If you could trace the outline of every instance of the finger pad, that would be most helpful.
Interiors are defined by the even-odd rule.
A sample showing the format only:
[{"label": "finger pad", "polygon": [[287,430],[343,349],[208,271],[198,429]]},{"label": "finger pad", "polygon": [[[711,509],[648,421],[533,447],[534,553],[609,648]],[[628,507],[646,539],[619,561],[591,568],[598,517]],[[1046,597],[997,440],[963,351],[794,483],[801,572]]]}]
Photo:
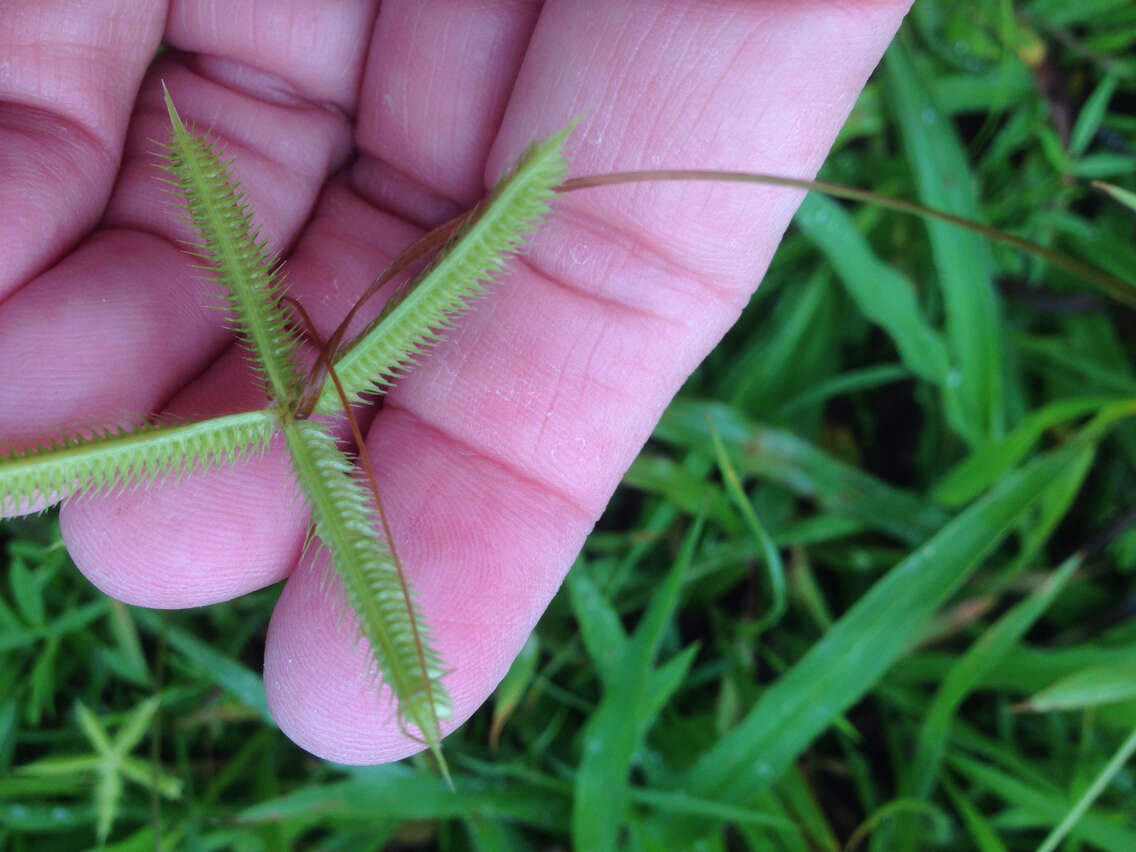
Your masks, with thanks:
[{"label": "finger pad", "polygon": [[127,603],[158,608],[199,606],[228,600],[283,579],[299,553],[306,523],[302,504],[297,498],[286,453],[277,448],[235,466],[114,494],[79,498],[63,506],[61,517],[64,539],[75,563],[86,577],[106,594]]}]

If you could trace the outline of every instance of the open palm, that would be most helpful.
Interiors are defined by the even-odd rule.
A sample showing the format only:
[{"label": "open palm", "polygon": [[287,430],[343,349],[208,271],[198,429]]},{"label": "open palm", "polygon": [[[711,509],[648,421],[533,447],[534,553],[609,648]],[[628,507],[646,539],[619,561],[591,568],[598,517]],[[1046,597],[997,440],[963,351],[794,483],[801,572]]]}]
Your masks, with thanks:
[{"label": "open palm", "polygon": [[[155,164],[155,142],[167,136],[162,79],[185,117],[213,134],[231,157],[270,244],[287,257],[289,286],[327,335],[384,265],[424,229],[472,205],[532,140],[581,119],[569,148],[573,175],[665,166],[813,174],[908,2],[640,2],[486,2],[319,0],[74,3],[59,1],[9,5],[0,16],[0,240],[0,439],[157,412],[195,418],[263,406],[264,400],[179,238]],[[450,674],[445,678],[456,707],[447,729],[467,718],[496,685],[556,589],[617,483],[679,385],[736,318],[768,261],[800,197],[783,191],[674,185],[599,190],[567,196],[516,271],[387,397],[367,436],[397,543]],[[240,466],[119,495],[75,500],[63,509],[64,538],[83,572],[113,597],[150,607],[182,607],[222,601],[288,577],[268,633],[264,679],[273,712],[288,736],[316,754],[346,762],[383,762],[417,750],[363,673],[366,659],[324,588],[326,557],[302,553],[309,518],[295,493],[286,453],[276,447]]]}]

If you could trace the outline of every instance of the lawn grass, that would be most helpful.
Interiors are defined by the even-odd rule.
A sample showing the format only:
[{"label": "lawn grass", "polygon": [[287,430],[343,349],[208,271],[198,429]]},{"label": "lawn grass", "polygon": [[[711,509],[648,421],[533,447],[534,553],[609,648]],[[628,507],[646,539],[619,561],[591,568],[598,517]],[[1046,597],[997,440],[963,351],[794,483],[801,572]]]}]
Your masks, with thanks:
[{"label": "lawn grass", "polygon": [[[811,196],[750,307],[667,413],[497,697],[445,743],[457,790],[450,792],[427,759],[351,770],[305,756],[271,724],[258,671],[275,588],[200,610],[158,613],[120,605],[97,593],[70,564],[52,514],[0,525],[6,572],[0,591],[0,847],[41,852],[90,848],[105,831],[110,849],[281,850],[610,848],[897,849],[1136,849],[1136,519],[1136,312],[1071,277],[951,227]],[[971,216],[1136,280],[1136,214],[1089,186],[1093,178],[1136,190],[1136,7],[1117,0],[953,3],[921,0],[857,107],[821,176]]]}]

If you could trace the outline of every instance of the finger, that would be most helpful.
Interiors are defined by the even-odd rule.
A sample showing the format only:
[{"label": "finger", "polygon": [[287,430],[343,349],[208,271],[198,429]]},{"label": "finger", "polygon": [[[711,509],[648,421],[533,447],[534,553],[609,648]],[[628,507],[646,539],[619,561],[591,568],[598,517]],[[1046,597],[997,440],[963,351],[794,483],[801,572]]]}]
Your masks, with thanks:
[{"label": "finger", "polygon": [[5,261],[0,270],[0,300],[59,257],[77,239],[93,226],[103,210],[116,174],[129,115],[142,75],[158,49],[166,3],[147,0],[109,4],[77,4],[63,0],[8,4],[0,18],[0,175],[0,243]]},{"label": "finger", "polygon": [[157,161],[156,140],[168,139],[168,123],[159,83],[164,78],[185,119],[211,131],[219,147],[229,155],[242,154],[234,169],[257,209],[257,223],[272,248],[283,249],[301,227],[326,176],[345,156],[350,136],[346,120],[318,107],[300,109],[268,103],[190,72],[177,57],[160,61],[145,82],[129,134],[124,165],[101,227],[66,258],[0,305],[0,362],[21,365],[0,375],[6,405],[0,411],[0,437],[40,434],[63,427],[138,418],[155,410],[232,340],[219,311],[216,285],[203,279],[194,259],[179,248],[188,233],[179,226]]},{"label": "finger", "polygon": [[390,0],[384,2],[377,22],[361,93],[357,139],[361,157],[353,172],[355,190],[378,206],[425,225],[436,225],[472,205],[483,195],[483,165],[502,116],[541,4],[534,2],[480,2],[455,4],[446,0]]},{"label": "finger", "polygon": [[[340,167],[350,152],[350,122],[341,103],[344,90],[319,89],[320,73],[304,73],[322,60],[320,50],[291,52],[290,34],[269,28],[248,33],[266,62],[283,55],[298,82],[253,71],[222,52],[237,47],[222,43],[208,61],[176,53],[161,62],[147,82],[132,131],[128,158],[105,222],[107,228],[0,311],[0,351],[37,351],[40,360],[22,372],[13,396],[24,400],[10,423],[0,422],[0,435],[49,429],[82,413],[84,422],[113,420],[157,409],[229,343],[211,286],[201,283],[192,258],[181,252],[154,165],[154,140],[169,136],[158,81],[165,79],[185,119],[210,132],[226,155],[238,157],[234,168],[256,209],[260,233],[274,250],[284,251],[296,237],[329,173]],[[234,485],[213,502],[185,503],[159,489],[74,502],[63,509],[64,538],[75,548],[77,565],[98,584],[127,599],[162,607],[224,598],[278,579],[281,563],[296,559],[296,506],[290,492],[276,490],[258,498],[264,514],[242,524],[240,546],[225,548],[239,533],[217,518],[235,518],[234,509],[251,510]],[[339,74],[357,82],[370,18],[366,6],[344,4],[337,10],[315,1],[306,5],[325,14],[324,30],[337,36],[329,49],[339,55]],[[273,475],[243,471],[244,481],[279,481],[286,467],[272,450],[259,464]],[[227,534],[213,540],[179,535],[189,514],[200,529],[224,529]],[[36,397],[36,390],[51,386],[61,371],[67,378],[70,393]],[[133,500],[146,506],[151,524],[140,531],[130,510]],[[191,38],[193,26],[181,19],[176,38]],[[249,559],[248,541],[272,543]],[[247,372],[228,374],[249,393]],[[80,363],[68,358],[75,347],[86,356]],[[352,33],[358,44],[351,49],[342,39]],[[224,381],[210,390],[222,394]]]},{"label": "finger", "polygon": [[[271,29],[243,33],[246,40],[256,44],[265,62],[290,61],[298,82],[251,70],[222,52],[237,45],[218,44],[207,61],[190,54],[167,54],[147,78],[131,125],[122,172],[100,230],[63,261],[4,304],[0,314],[0,360],[22,366],[0,376],[0,389],[11,404],[0,409],[0,438],[40,433],[64,426],[141,416],[157,408],[231,340],[217,311],[212,285],[203,284],[192,260],[179,250],[177,240],[186,234],[178,230],[155,162],[158,142],[168,138],[169,130],[159,83],[164,78],[187,121],[210,133],[227,156],[240,155],[234,168],[255,207],[260,232],[273,250],[285,250],[303,225],[328,174],[341,166],[350,152],[350,118],[332,98],[342,98],[343,86],[321,88],[312,80],[325,73],[308,70],[321,61],[320,49],[296,58],[290,34]],[[337,11],[313,0],[307,6],[324,12],[321,25],[329,44],[323,49],[340,55],[339,72],[356,86],[372,13],[364,4],[345,4]],[[177,36],[209,49],[208,40],[177,10]],[[224,17],[221,3],[214,18]]]},{"label": "finger", "polygon": [[[0,314],[0,358],[35,352],[30,368],[12,376],[12,405],[0,413],[0,437],[31,433],[67,424],[77,411],[85,422],[149,413],[203,367],[226,341],[210,288],[202,285],[190,259],[177,250],[179,237],[155,163],[157,142],[169,138],[159,81],[164,77],[185,119],[210,132],[223,151],[241,157],[234,167],[255,208],[262,235],[274,250],[285,250],[302,226],[327,175],[343,164],[350,151],[349,93],[359,79],[374,4],[344,3],[332,7],[318,0],[284,4],[242,4],[236,13],[228,3],[182,2],[171,11],[170,43],[200,50],[201,54],[174,54],[160,62],[146,80],[130,130],[122,172],[99,234],[5,305]],[[69,378],[66,389],[44,395],[35,390],[51,387],[58,371]],[[319,18],[308,32],[281,27],[278,12],[298,25]],[[325,69],[328,54],[337,56],[336,74]],[[136,267],[156,269],[162,276],[140,274]],[[260,68],[286,68],[282,77]],[[86,356],[80,361],[68,358],[75,350]]]},{"label": "finger", "polygon": [[377,5],[373,0],[249,0],[235,4],[226,0],[176,0],[172,3],[166,34],[170,44],[194,57],[194,69],[214,80],[224,81],[234,89],[251,91],[264,100],[294,105],[321,104],[354,114],[363,62]]},{"label": "finger", "polygon": [[[568,568],[580,543],[676,389],[735,318],[800,200],[795,194],[696,186],[615,190],[608,197],[566,198],[520,268],[392,393],[372,428],[369,444],[382,469],[380,484],[423,611],[444,653],[459,661],[445,681],[455,696],[455,723],[467,718],[498,682]],[[812,175],[903,15],[906,3],[610,4],[546,3],[489,164],[494,175],[534,137],[583,114],[573,154],[573,173],[642,166],[722,167]],[[292,575],[274,615],[266,655],[266,685],[274,714],[287,734],[320,756],[352,762],[392,760],[419,747],[399,734],[371,688],[361,687],[350,631],[319,598],[317,570]]]}]

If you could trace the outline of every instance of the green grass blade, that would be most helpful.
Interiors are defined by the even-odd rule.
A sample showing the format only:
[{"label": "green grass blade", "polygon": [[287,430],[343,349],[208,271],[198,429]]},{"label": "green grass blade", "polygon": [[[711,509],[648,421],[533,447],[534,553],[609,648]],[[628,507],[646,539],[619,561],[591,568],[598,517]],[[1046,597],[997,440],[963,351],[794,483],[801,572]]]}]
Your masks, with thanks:
[{"label": "green grass blade", "polygon": [[145,631],[166,642],[191,665],[186,667],[193,672],[195,678],[201,678],[218,686],[253,711],[266,723],[274,726],[275,722],[268,707],[263,680],[259,675],[239,662],[186,630],[165,623],[162,614],[147,609],[133,608],[132,611]]},{"label": "green grass blade", "polygon": [[1038,848],[1038,852],[1053,852],[1064,839],[1074,828],[1095,801],[1136,752],[1136,730],[1133,730],[1082,796]]},{"label": "green grass blade", "polygon": [[[948,385],[953,423],[963,437],[974,444],[1000,435],[1003,427],[1003,351],[1001,311],[993,280],[994,264],[989,244],[978,236],[930,219],[926,223],[946,311],[946,332],[957,374]],[[884,77],[909,164],[913,170],[922,204],[975,220],[982,219],[974,190],[974,181],[955,131],[934,104],[901,38],[889,48],[884,64]]]},{"label": "green grass blade", "polygon": [[623,486],[656,495],[690,515],[705,514],[708,520],[733,537],[741,534],[744,528],[737,516],[727,496],[719,486],[702,475],[683,466],[670,457],[643,450],[624,475]]},{"label": "green grass blade", "polygon": [[917,302],[914,287],[901,273],[877,258],[849,215],[838,203],[812,192],[806,197],[794,220],[803,233],[818,246],[835,269],[845,288],[864,316],[884,329],[894,341],[903,362],[919,377],[945,388],[950,366],[946,345],[937,331],[930,325]]},{"label": "green grass blade", "polygon": [[46,778],[73,777],[78,774],[96,771],[103,761],[102,754],[87,754],[72,756],[58,755],[53,757],[41,759],[21,766],[16,770],[20,776]]},{"label": "green grass blade", "polygon": [[959,814],[978,852],[1009,852],[1008,848],[1000,839],[996,830],[990,822],[972,802],[952,783],[947,779],[944,784],[946,790],[956,810]]},{"label": "green grass blade", "polygon": [[965,511],[874,585],[801,660],[764,693],[742,722],[700,759],[689,776],[686,789],[696,795],[742,804],[779,777],[803,749],[849,707],[862,697],[905,652],[929,619],[1033,505],[1046,482],[1078,456],[1080,443],[1047,454],[1005,479],[997,488]]},{"label": "green grass blade", "polygon": [[16,450],[0,457],[0,510],[19,511],[38,499],[54,501],[73,494],[103,491],[131,484],[150,482],[169,476],[176,477],[236,461],[267,446],[278,427],[277,415],[269,411],[255,411],[220,417],[202,422],[178,425],[146,424],[133,427],[108,427],[87,430],[82,436],[62,436],[26,450]]},{"label": "green grass blade", "polygon": [[97,813],[96,836],[100,844],[105,844],[113,824],[118,816],[123,789],[122,776],[111,767],[104,767],[96,775],[93,797],[95,812]]},{"label": "green grass blade", "polygon": [[159,707],[161,700],[159,696],[151,696],[136,707],[121,725],[114,739],[114,751],[121,755],[127,754],[135,748],[149,729],[150,725]]},{"label": "green grass blade", "polygon": [[[437,259],[395,307],[355,341],[336,363],[336,370],[349,398],[354,402],[367,395],[382,393],[398,374],[410,366],[421,352],[440,337],[439,332],[504,272],[507,258],[522,250],[544,216],[567,169],[563,149],[571,128],[532,146],[513,171],[501,180],[485,207],[459,235],[455,243]],[[338,409],[339,400],[329,379],[316,405],[316,412],[332,412]]]},{"label": "green grass blade", "polygon": [[[1004,659],[983,676],[975,688],[1030,694],[1044,689],[1060,679],[1071,676],[1084,669],[1097,666],[1108,667],[1123,667],[1136,659],[1136,641],[1114,645],[1083,644],[1067,648],[1049,649],[1018,647],[1008,652]],[[897,683],[908,685],[939,685],[957,661],[953,656],[925,652],[898,664],[890,677]]]},{"label": "green grass blade", "polygon": [[33,628],[42,628],[45,623],[44,591],[35,574],[30,571],[23,558],[15,557],[11,563],[8,579],[13,598],[20,616],[27,625]]},{"label": "green grass blade", "polygon": [[506,820],[550,831],[565,831],[568,820],[568,798],[566,794],[525,782],[455,776],[452,792],[440,779],[398,764],[354,771],[348,780],[325,783],[313,783],[299,790],[261,802],[239,812],[234,819],[239,823],[271,823],[303,818],[309,821],[350,820],[371,822],[383,819],[410,820],[435,820],[478,815],[482,818]]},{"label": "green grass blade", "polygon": [[786,400],[799,393],[830,373],[839,358],[841,327],[846,319],[846,303],[829,270],[823,269],[803,281],[794,281],[792,286],[779,285],[770,319],[762,333],[750,335],[721,381],[720,392],[737,410],[762,414],[780,409]]},{"label": "green grass blade", "polygon": [[[951,765],[974,784],[979,785],[1029,816],[1035,825],[1056,826],[1061,815],[1070,813],[1076,805],[1065,793],[1016,778],[998,769],[971,758],[958,756],[950,758]],[[1080,814],[1076,825],[1069,832],[1071,837],[1089,842],[1100,849],[1111,850],[1136,849],[1136,831],[1119,824],[1113,815],[1090,811]]]},{"label": "green grass blade", "polygon": [[804,834],[811,839],[814,849],[827,850],[836,850],[840,848],[836,835],[822,806],[805,775],[798,767],[786,774],[776,787],[777,796],[784,801],[788,809],[795,816],[795,823]]},{"label": "green grass blade", "polygon": [[687,447],[708,448],[712,443],[706,417],[711,417],[739,473],[766,478],[782,484],[798,495],[814,499],[829,510],[910,543],[922,542],[941,528],[949,516],[939,508],[833,458],[789,432],[751,423],[725,405],[681,399],[671,405],[655,432],[655,437],[665,442]]},{"label": "green grass blade", "polygon": [[127,756],[122,759],[120,766],[122,775],[126,779],[167,799],[176,800],[182,796],[183,790],[183,784],[179,778],[166,772],[153,764],[135,757]]},{"label": "green grass blade", "polygon": [[647,684],[641,717],[650,720],[654,720],[682,685],[699,650],[698,643],[688,646],[670,658],[652,673]]},{"label": "green grass blade", "polygon": [[603,595],[597,584],[579,570],[580,561],[569,574],[567,580],[567,590],[578,625],[579,635],[601,678],[604,683],[612,682],[618,677],[618,665],[625,651],[628,639],[617,612]]},{"label": "green grass blade", "polygon": [[766,585],[770,600],[767,611],[753,624],[752,629],[755,636],[777,623],[783,615],[787,606],[785,572],[779,550],[755,511],[752,503],[742,486],[741,481],[731,461],[720,436],[712,420],[708,420],[717,463],[728,493],[761,552],[767,580]]},{"label": "green grass blade", "polygon": [[[748,824],[769,827],[791,832],[799,832],[799,827],[790,819],[779,812],[783,810],[774,803],[772,808],[759,807],[742,808],[711,800],[698,799],[681,792],[635,787],[632,792],[634,802],[652,807],[666,814],[721,821],[736,825]],[[666,842],[664,836],[659,842]]]},{"label": "green grass blade", "polygon": [[1069,559],[1026,599],[1009,611],[975,641],[944,680],[926,713],[920,732],[914,760],[907,781],[912,795],[926,798],[931,792],[948,739],[952,722],[957,709],[982,680],[985,674],[1001,661],[1011,649],[1015,647],[1062,591],[1082,562],[1078,555]]},{"label": "green grass blade", "polygon": [[76,705],[75,712],[78,726],[99,755],[105,758],[113,752],[113,747],[105,728],[100,720],[80,701]]},{"label": "green grass blade", "polygon": [[1086,101],[1077,117],[1071,132],[1069,144],[1069,153],[1075,157],[1080,157],[1087,151],[1090,144],[1100,128],[1101,122],[1107,112],[1109,104],[1117,88],[1120,79],[1114,74],[1109,74],[1098,85]]},{"label": "green grass blade", "polygon": [[798,395],[786,401],[777,412],[778,418],[788,418],[811,406],[820,406],[831,398],[873,389],[892,383],[911,379],[913,374],[909,369],[897,364],[884,364],[879,366],[853,370],[820,382]]},{"label": "green grass blade", "polygon": [[1127,663],[1091,666],[1061,679],[1030,696],[1019,709],[1037,712],[1053,712],[1083,709],[1105,704],[1136,700],[1136,661]]},{"label": "green grass blade", "polygon": [[1043,554],[1043,549],[1060,525],[1068,516],[1096,460],[1098,447],[1091,445],[1085,447],[1077,459],[1062,471],[1046,486],[1028,523],[1022,525],[1018,552],[1014,560],[1006,565],[1004,570],[1006,578],[1017,576],[1034,565]]},{"label": "green grass blade", "polygon": [[[588,650],[606,655],[603,699],[583,730],[584,754],[577,771],[572,821],[573,847],[599,852],[616,848],[630,797],[629,776],[633,756],[660,708],[680,682],[693,657],[688,651],[677,666],[656,670],[653,664],[664,630],[677,606],[682,580],[702,533],[703,523],[699,518],[687,534],[681,552],[661,588],[651,601],[633,636],[615,648],[591,646]],[[580,597],[581,588],[594,585],[583,576],[574,583],[577,614],[588,607],[598,593]]]},{"label": "green grass blade", "polygon": [[917,799],[901,798],[891,801],[877,809],[853,832],[844,848],[848,852],[860,848],[864,839],[871,835],[875,830],[885,823],[898,817],[903,818],[922,817],[924,822],[929,822],[935,837],[934,845],[941,845],[949,835],[949,821],[946,816],[938,807]]},{"label": "green grass blade", "polygon": [[41,640],[53,641],[104,616],[109,610],[109,603],[105,598],[90,602],[67,613],[61,617],[52,619],[43,627],[31,629],[21,627],[0,629],[0,653],[6,653],[18,648],[34,644]]},{"label": "green grass blade", "polygon": [[1136,192],[1124,188],[1107,182],[1097,181],[1094,186],[1107,194],[1117,202],[1123,205],[1136,213]]},{"label": "green grass blade", "polygon": [[1023,363],[1036,368],[1040,375],[1068,378],[1082,393],[1130,395],[1136,394],[1136,379],[1126,370],[1119,370],[1094,358],[1072,350],[1067,341],[1037,336],[1015,339],[1015,346],[1022,354]]},{"label": "green grass blade", "polygon": [[540,658],[540,640],[535,632],[528,639],[507,673],[493,693],[493,711],[489,737],[490,748],[496,749],[498,745],[503,728],[520,704],[532,685]]},{"label": "green grass blade", "polygon": [[960,506],[982,493],[1024,459],[1036,443],[1047,431],[1068,421],[1094,414],[1125,400],[1115,397],[1090,397],[1059,400],[1030,412],[1004,437],[980,445],[965,459],[949,471],[934,488],[933,495],[937,501],[952,507]]}]

